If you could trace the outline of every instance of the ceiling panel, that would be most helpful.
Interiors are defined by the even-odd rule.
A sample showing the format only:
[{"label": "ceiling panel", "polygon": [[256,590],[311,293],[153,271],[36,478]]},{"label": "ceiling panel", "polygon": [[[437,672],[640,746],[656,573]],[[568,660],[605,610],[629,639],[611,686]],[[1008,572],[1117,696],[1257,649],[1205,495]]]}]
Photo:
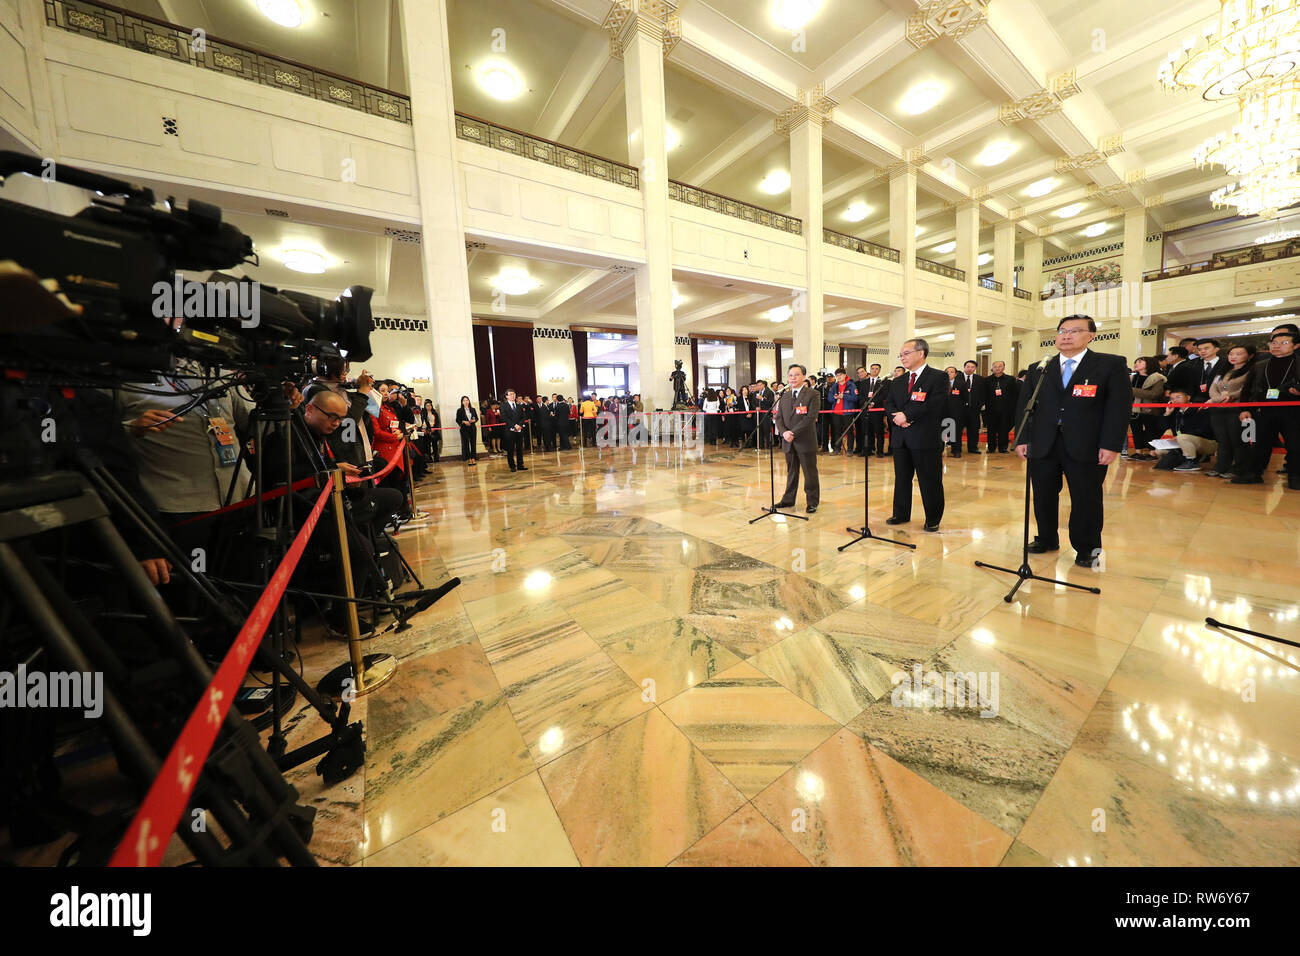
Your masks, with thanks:
[{"label": "ceiling panel", "polygon": [[770,172],[778,170],[790,172],[790,150],[788,141],[783,139],[765,151],[753,152],[739,160],[711,181],[710,189],[725,196],[783,213],[790,204],[790,190],[777,194],[764,193],[759,187],[760,181]]},{"label": "ceiling panel", "polygon": [[[576,50],[587,32],[599,30],[595,25],[585,25],[563,14],[552,3],[540,4],[527,0],[448,0],[448,27],[450,43],[453,94],[455,109],[539,136],[538,120],[567,67],[570,52]],[[515,99],[502,101],[489,95],[481,84],[481,75],[486,65],[501,60],[518,74],[525,91]]]},{"label": "ceiling panel", "polygon": [[696,75],[674,66],[670,61],[665,64],[665,111],[668,123],[679,136],[679,144],[668,153],[669,175],[677,177],[703,159],[731,135],[765,115],[765,111],[724,91]]},{"label": "ceiling panel", "polygon": [[524,257],[487,252],[477,252],[471,259],[469,265],[469,280],[471,300],[477,303],[491,302],[497,294],[493,287],[493,280],[505,270],[524,270],[537,284],[528,294],[508,296],[510,304],[530,308],[540,306],[544,301],[569,282],[587,271],[584,267]]},{"label": "ceiling panel", "polygon": [[[932,131],[956,121],[979,109],[997,105],[995,101],[981,91],[980,85],[944,55],[940,44],[934,44],[917,51],[853,94],[856,99],[894,123],[914,137],[923,138]],[[909,90],[923,84],[935,84],[941,91],[941,98],[932,109],[917,115],[910,115],[903,109],[902,100]]]},{"label": "ceiling panel", "polygon": [[879,18],[889,12],[889,6],[881,0],[824,0],[819,10],[802,30],[803,36],[798,38],[803,51],[796,51],[796,35],[779,25],[774,15],[778,0],[708,0],[706,5],[802,66],[812,69],[823,63]]}]

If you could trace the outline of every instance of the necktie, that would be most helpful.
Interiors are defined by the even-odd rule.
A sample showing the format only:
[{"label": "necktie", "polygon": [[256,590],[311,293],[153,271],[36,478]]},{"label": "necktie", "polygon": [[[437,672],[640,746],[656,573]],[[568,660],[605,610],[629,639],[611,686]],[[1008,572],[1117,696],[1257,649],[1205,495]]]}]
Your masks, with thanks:
[{"label": "necktie", "polygon": [[968,391],[972,386],[972,378],[969,374],[967,377],[967,381]]},{"label": "necktie", "polygon": [[908,389],[909,395],[915,391],[917,376],[916,372],[912,372],[910,376]]},{"label": "necktie", "polygon": [[1073,370],[1076,363],[1073,358],[1067,358],[1062,364],[1062,387],[1067,386],[1072,376]]}]

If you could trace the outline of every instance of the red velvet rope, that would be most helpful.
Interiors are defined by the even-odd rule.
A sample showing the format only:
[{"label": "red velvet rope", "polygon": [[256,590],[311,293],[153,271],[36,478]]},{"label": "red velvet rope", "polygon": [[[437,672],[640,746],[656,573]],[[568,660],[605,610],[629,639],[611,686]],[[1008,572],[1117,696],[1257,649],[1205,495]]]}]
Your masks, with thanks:
[{"label": "red velvet rope", "polygon": [[243,626],[173,746],[109,864],[113,867],[156,866],[161,860],[171,836],[184,812],[222,723],[249,668],[254,654],[310,538],[332,490],[326,486]]}]

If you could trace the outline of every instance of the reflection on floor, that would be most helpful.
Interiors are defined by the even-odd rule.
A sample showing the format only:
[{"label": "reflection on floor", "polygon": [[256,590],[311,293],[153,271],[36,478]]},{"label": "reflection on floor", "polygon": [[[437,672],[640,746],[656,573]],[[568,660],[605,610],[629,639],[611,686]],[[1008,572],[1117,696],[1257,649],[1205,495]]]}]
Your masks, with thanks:
[{"label": "reflection on floor", "polygon": [[[1032,559],[1037,572],[1102,586],[1101,596],[1031,582],[1010,605],[1002,600],[1013,579],[973,567],[973,560],[1019,564],[1022,472],[1013,455],[968,455],[946,462],[947,513],[939,536],[904,528],[915,552],[871,541],[837,553],[863,515],[863,459],[821,458],[822,506],[811,521],[751,520],[768,501],[768,460],[754,452],[617,449],[532,456],[528,473],[512,475],[500,458],[471,469],[445,462],[416,490],[428,523],[401,533],[401,545],[428,584],[457,574],[465,583],[403,633],[366,643],[401,659],[395,680],[359,703],[370,745],[364,776],[323,794],[307,767],[295,781],[323,811],[312,848],[326,864],[923,865],[1300,864],[1300,654],[1267,642],[1272,658],[1203,625],[1206,616],[1297,639],[1300,497],[1272,477],[1263,489],[1121,462],[1108,476],[1105,570],[1076,569],[1071,550]],[[873,527],[881,533],[893,479],[890,459],[869,461]],[[310,675],[343,660],[338,643],[304,649]]]}]

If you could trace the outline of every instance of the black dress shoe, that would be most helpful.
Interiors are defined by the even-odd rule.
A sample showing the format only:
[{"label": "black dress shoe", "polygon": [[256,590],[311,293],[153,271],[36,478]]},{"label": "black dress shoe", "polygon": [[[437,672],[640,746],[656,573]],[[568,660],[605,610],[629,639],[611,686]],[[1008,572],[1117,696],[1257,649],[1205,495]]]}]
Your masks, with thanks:
[{"label": "black dress shoe", "polygon": [[511,466],[509,470],[513,473],[514,472],[517,470],[515,467]]},{"label": "black dress shoe", "polygon": [[1095,559],[1088,557],[1078,556],[1074,562],[1075,566],[1086,568],[1095,568]]},{"label": "black dress shoe", "polygon": [[516,470],[520,471],[524,471],[529,470],[527,467],[520,465]]},{"label": "black dress shoe", "polygon": [[808,514],[814,514],[817,510],[818,506],[812,505],[807,507],[806,512]]},{"label": "black dress shoe", "polygon": [[896,525],[908,523],[911,519],[901,518],[896,516],[892,516],[886,519],[886,524],[891,525]]},{"label": "black dress shoe", "polygon": [[885,453],[877,453],[876,458],[881,458],[885,457]]},{"label": "black dress shoe", "polygon": [[1028,548],[1029,553],[1038,554],[1059,551],[1059,542],[1055,543],[1049,544],[1036,537],[1034,540],[1029,543]]},{"label": "black dress shoe", "polygon": [[790,508],[794,507],[794,502],[786,502],[782,501],[776,503],[773,507],[780,509]]},{"label": "black dress shoe", "polygon": [[933,524],[928,524],[924,525],[924,531],[934,533],[938,532],[940,529],[940,525],[937,523]]}]

